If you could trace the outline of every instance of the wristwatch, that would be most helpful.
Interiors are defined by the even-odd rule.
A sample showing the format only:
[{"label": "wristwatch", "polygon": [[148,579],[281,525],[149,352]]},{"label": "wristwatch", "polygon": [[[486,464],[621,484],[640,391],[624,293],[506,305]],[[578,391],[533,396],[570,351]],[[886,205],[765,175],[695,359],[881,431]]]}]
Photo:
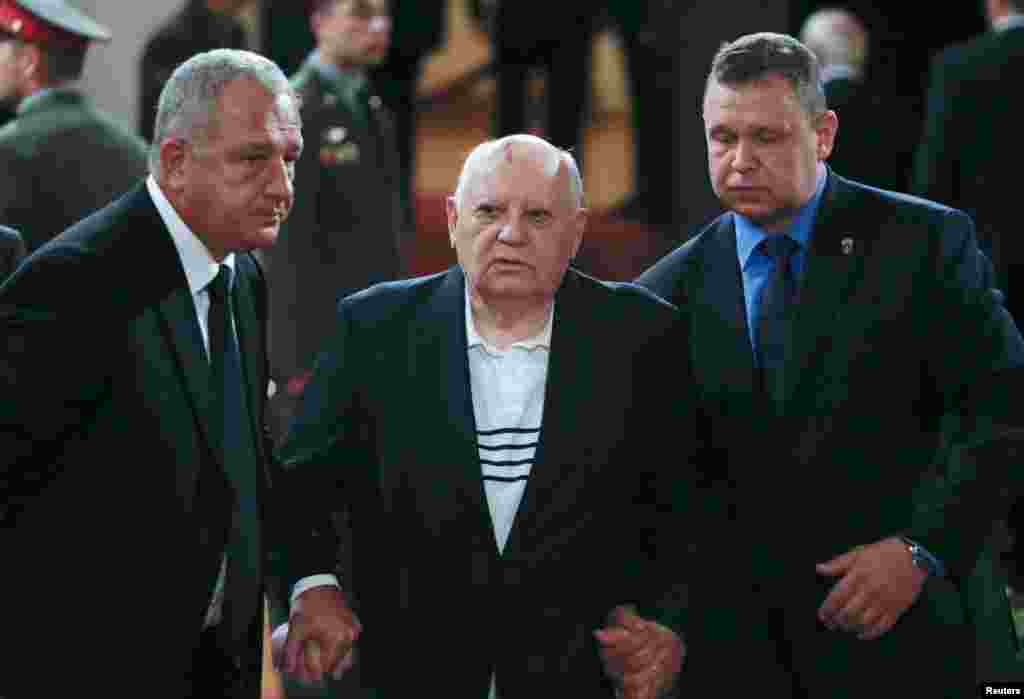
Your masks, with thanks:
[{"label": "wristwatch", "polygon": [[937,575],[937,571],[934,563],[919,544],[905,537],[900,537],[907,547],[914,565],[930,576]]}]

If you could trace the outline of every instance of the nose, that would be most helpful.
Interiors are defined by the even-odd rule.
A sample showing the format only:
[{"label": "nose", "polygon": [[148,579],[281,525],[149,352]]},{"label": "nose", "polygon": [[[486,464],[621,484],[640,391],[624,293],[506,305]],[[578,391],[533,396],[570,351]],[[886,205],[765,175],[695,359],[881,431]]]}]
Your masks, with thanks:
[{"label": "nose", "polygon": [[267,194],[272,197],[290,203],[293,193],[294,186],[293,182],[294,164],[286,160],[282,157],[277,157],[274,161],[270,168],[269,179],[267,185]]},{"label": "nose", "polygon": [[524,227],[518,217],[510,216],[502,225],[497,236],[497,240],[508,245],[514,246],[523,245],[526,241],[526,237]]},{"label": "nose", "polygon": [[757,157],[754,147],[747,141],[741,139],[737,143],[734,153],[732,165],[733,169],[740,172],[748,172],[754,169],[757,165]]}]

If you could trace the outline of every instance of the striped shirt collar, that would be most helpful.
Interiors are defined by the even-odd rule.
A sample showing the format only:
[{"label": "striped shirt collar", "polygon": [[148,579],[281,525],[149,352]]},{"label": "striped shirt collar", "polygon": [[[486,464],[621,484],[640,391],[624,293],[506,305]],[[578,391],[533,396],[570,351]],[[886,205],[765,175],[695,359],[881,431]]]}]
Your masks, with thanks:
[{"label": "striped shirt collar", "polygon": [[[501,354],[502,351],[486,342],[479,334],[476,329],[471,306],[468,281],[464,290],[465,317],[467,341],[467,349],[479,346],[491,354]],[[532,350],[540,348],[550,351],[554,311],[554,303],[552,302],[546,324],[541,332],[529,338],[512,343],[511,347],[517,347]]]}]

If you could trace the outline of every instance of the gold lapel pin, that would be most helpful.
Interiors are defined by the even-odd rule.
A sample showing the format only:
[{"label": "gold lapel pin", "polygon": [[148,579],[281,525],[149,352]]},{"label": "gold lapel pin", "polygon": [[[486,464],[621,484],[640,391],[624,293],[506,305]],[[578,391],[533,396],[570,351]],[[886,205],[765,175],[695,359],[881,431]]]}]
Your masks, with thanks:
[{"label": "gold lapel pin", "polygon": [[846,237],[841,240],[841,247],[843,255],[849,255],[852,253],[854,246],[854,239],[850,237]]}]

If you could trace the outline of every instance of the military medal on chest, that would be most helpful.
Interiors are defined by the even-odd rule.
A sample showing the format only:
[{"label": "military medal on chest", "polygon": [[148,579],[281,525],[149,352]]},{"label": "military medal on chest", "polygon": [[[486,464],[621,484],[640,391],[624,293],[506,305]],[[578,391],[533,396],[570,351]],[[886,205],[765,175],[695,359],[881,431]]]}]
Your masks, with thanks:
[{"label": "military medal on chest", "polygon": [[354,163],[359,161],[360,155],[359,145],[350,140],[346,140],[349,135],[349,130],[342,126],[332,126],[323,131],[320,150],[320,161],[323,166],[333,166],[348,163]]}]

